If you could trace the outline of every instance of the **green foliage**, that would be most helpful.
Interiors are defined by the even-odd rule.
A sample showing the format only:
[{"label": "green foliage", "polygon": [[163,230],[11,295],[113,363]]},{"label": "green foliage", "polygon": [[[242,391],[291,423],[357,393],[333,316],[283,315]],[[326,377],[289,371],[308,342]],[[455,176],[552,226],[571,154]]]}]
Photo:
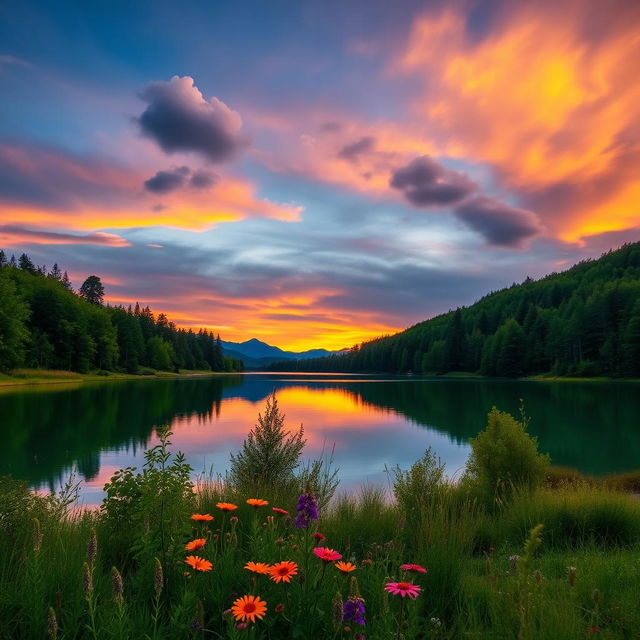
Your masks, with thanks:
[{"label": "green foliage", "polygon": [[553,273],[537,281],[528,278],[523,282],[486,295],[470,307],[459,308],[416,325],[396,335],[378,338],[358,345],[343,355],[300,361],[291,360],[272,364],[269,368],[276,371],[304,370],[308,371],[404,373],[410,371],[428,374],[462,371],[509,377],[540,374],[595,376],[601,375],[635,377],[640,375],[640,243],[633,243],[607,253],[597,260],[585,260],[563,273]]},{"label": "green foliage", "polygon": [[8,268],[2,268],[0,272],[0,371],[7,371],[17,366],[24,360],[24,344],[28,337],[25,323],[29,314],[28,308],[17,294],[15,284],[6,274]]},{"label": "green foliage", "polygon": [[279,409],[275,391],[267,400],[264,415],[259,414],[257,423],[249,433],[240,452],[231,455],[231,465],[229,475],[230,484],[235,490],[258,496],[266,490],[282,493],[293,490],[296,484],[295,471],[300,465],[300,459],[305,443],[303,426],[296,431],[288,432],[285,427],[285,416]]},{"label": "green foliage", "polygon": [[402,470],[398,465],[391,470],[393,493],[405,516],[414,519],[417,514],[421,513],[425,506],[436,498],[438,493],[443,487],[445,466],[435,455],[429,446],[421,458],[415,462],[409,470]]},{"label": "green foliage", "polygon": [[19,268],[2,253],[0,267],[0,372],[20,367],[43,368],[87,372],[92,370],[138,372],[141,367],[172,371],[191,369],[234,372],[242,370],[242,361],[223,356],[220,339],[211,332],[179,329],[162,313],[156,317],[148,307],[127,308],[103,306],[104,289],[99,277],[92,275],[87,278],[76,296],[67,277],[56,264],[47,275],[43,266],[36,268],[26,254],[21,255]]},{"label": "green foliage", "polygon": [[[123,556],[130,550],[136,555],[143,555],[148,559],[158,556],[166,560],[167,556],[175,554],[181,544],[177,536],[183,529],[180,523],[185,523],[194,504],[193,486],[190,478],[191,468],[180,451],[173,456],[169,450],[171,433],[166,426],[158,430],[159,444],[146,451],[143,471],[136,473],[136,469],[131,467],[117,471],[105,486],[106,496],[101,506],[102,524],[105,530],[113,540],[113,544]],[[126,528],[121,527],[123,522],[130,523]],[[112,561],[122,560],[121,556]]]},{"label": "green foliage", "polygon": [[549,464],[549,457],[538,453],[536,438],[529,436],[526,431],[526,421],[519,422],[510,415],[500,411],[495,407],[489,412],[486,429],[470,440],[472,450],[466,466],[465,476],[472,489],[481,499],[489,503],[501,503],[510,497],[513,492],[534,489],[544,481]]}]

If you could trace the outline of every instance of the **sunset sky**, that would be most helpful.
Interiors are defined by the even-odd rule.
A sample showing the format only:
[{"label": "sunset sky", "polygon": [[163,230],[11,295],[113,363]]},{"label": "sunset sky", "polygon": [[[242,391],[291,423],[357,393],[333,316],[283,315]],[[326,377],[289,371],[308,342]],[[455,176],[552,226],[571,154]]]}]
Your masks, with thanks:
[{"label": "sunset sky", "polygon": [[529,276],[538,277],[640,237],[640,3],[635,0],[412,2],[382,0],[228,2],[9,0],[0,6],[0,246],[9,254],[27,252],[37,264],[61,264],[77,288],[93,272],[102,278],[110,304],[146,303],[184,326],[211,327],[226,340],[257,338],[286,349],[339,348],[403,328]]}]

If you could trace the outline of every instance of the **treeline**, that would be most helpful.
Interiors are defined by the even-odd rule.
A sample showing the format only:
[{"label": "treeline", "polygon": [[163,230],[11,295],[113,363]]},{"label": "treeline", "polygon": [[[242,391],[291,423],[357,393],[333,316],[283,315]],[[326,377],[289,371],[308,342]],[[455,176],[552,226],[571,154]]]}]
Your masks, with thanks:
[{"label": "treeline", "polygon": [[597,260],[585,260],[565,272],[551,274],[537,281],[527,278],[523,283],[489,294],[471,306],[460,308],[416,325],[398,334],[362,343],[343,355],[300,361],[285,361],[269,366],[270,370],[439,374],[451,372],[472,372],[490,376],[513,377],[548,373],[561,376],[591,376],[640,377],[640,243],[632,243],[607,253]]},{"label": "treeline", "polygon": [[57,264],[49,271],[43,266],[37,267],[26,254],[8,259],[0,249],[0,370],[8,371],[21,367],[45,369],[61,369],[80,372],[99,371],[118,371],[130,373],[143,373],[148,369],[168,371],[190,370],[241,371],[243,366],[241,361],[223,355],[220,337],[202,329],[196,332],[179,328],[162,313],[156,316],[151,310],[136,303],[135,307],[109,306],[103,304],[104,288],[96,275],[88,276],[76,294],[66,272],[60,270]]}]

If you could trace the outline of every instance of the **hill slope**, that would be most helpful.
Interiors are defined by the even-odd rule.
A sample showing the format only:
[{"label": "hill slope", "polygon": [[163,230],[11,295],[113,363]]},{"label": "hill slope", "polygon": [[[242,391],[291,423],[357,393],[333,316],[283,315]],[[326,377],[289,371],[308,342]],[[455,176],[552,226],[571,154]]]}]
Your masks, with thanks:
[{"label": "hill slope", "polygon": [[553,273],[537,281],[531,279],[485,296],[470,307],[457,309],[418,324],[400,333],[361,344],[344,355],[298,362],[286,361],[273,365],[273,369],[290,370],[353,372],[419,373],[476,372],[491,376],[516,377],[550,372],[559,375],[640,377],[640,243],[633,243],[607,253],[597,260],[586,260],[561,273]]},{"label": "hill slope", "polygon": [[323,349],[314,349],[301,352],[286,351],[263,342],[255,338],[251,339],[241,343],[221,341],[222,348],[225,355],[242,360],[246,367],[256,368],[260,368],[282,360],[318,358],[330,356],[339,352],[334,352]]}]

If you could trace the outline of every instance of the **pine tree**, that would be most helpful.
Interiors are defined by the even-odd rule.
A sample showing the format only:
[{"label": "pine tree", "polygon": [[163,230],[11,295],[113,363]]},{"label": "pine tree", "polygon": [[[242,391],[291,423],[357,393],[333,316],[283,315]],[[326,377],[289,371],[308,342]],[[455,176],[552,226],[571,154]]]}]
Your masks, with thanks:
[{"label": "pine tree", "polygon": [[37,272],[36,268],[31,260],[27,254],[23,253],[19,256],[18,265],[21,270],[22,270],[35,275]]},{"label": "pine tree", "polygon": [[54,263],[54,264],[51,270],[48,274],[48,278],[49,277],[55,280],[60,281],[62,280],[62,273],[60,269],[59,268],[57,263]]},{"label": "pine tree", "polygon": [[0,249],[0,268],[7,266],[8,262],[7,263],[6,255],[4,251]]},{"label": "pine tree", "polygon": [[73,291],[72,283],[71,282],[68,275],[67,271],[65,270],[61,280],[62,285],[69,291]]},{"label": "pine tree", "polygon": [[99,277],[91,274],[82,284],[79,291],[79,295],[91,304],[98,305],[102,305],[104,296],[104,288]]},{"label": "pine tree", "polygon": [[231,455],[230,481],[232,486],[248,495],[259,495],[269,492],[287,491],[295,480],[294,472],[299,467],[299,459],[305,444],[304,433],[302,425],[297,431],[287,432],[284,423],[285,416],[280,412],[276,396],[274,391],[267,400],[264,415],[258,414],[258,422],[250,432],[239,453]]}]

